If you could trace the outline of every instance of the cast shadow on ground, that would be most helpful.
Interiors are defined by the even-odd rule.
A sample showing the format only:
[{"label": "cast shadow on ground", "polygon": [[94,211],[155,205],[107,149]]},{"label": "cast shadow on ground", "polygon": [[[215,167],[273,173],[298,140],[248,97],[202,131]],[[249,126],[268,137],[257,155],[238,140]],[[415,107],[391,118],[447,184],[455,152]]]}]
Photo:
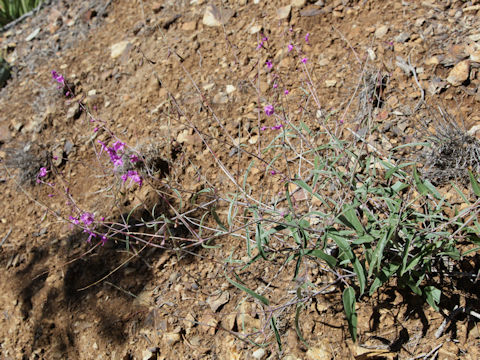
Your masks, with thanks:
[{"label": "cast shadow on ground", "polygon": [[[34,248],[27,263],[19,268],[14,276],[24,322],[31,321],[31,349],[24,349],[28,355],[35,351],[53,348],[60,353],[75,356],[79,339],[75,332],[78,327],[89,328],[106,343],[123,344],[131,334],[132,329],[138,329],[147,315],[148,311],[134,303],[136,297],[154,277],[155,273],[154,265],[165,250],[151,247],[147,248],[138,256],[126,262],[133,254],[126,251],[126,239],[119,237],[95,248],[91,253],[81,256],[93,248],[93,244],[86,243],[87,234],[78,231],[65,238],[38,248]],[[141,211],[129,215],[132,225],[141,218],[148,221],[148,214]],[[64,276],[57,276],[58,281],[52,284],[46,280],[55,273],[61,272]],[[184,237],[188,237],[188,232],[180,226],[176,230]],[[134,247],[138,250],[140,246],[130,242],[130,250]],[[105,277],[108,282],[98,281]]]},{"label": "cast shadow on ground", "polygon": [[[480,254],[475,255],[464,259],[452,266],[444,266],[436,263],[436,271],[423,286],[433,285],[442,292],[439,305],[440,313],[449,321],[443,333],[448,333],[452,339],[458,339],[457,322],[466,320],[468,311],[478,309],[480,305],[480,289],[474,278],[480,272]],[[428,305],[422,296],[413,294],[408,288],[401,289],[397,286],[386,286],[379,297],[370,318],[370,332],[377,332],[381,326],[381,309],[388,309],[394,323],[401,324],[406,316],[419,319],[422,325],[422,336],[426,336],[431,326],[424,310]],[[402,327],[396,339],[392,341],[387,339],[376,338],[389,346],[391,351],[399,351],[401,347],[409,341],[410,337],[407,330]],[[469,317],[467,327],[467,332],[479,324],[477,318]],[[463,299],[465,311],[456,312],[455,309],[462,306]],[[396,296],[402,296],[401,302],[396,301]],[[465,294],[462,300],[460,294]]]}]

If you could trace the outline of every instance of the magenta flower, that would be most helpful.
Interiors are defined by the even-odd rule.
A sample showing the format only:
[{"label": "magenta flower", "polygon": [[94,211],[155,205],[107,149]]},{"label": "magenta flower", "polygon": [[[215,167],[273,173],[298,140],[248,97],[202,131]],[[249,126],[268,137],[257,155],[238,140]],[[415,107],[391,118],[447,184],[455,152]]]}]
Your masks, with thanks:
[{"label": "magenta flower", "polygon": [[121,141],[117,141],[113,144],[113,148],[116,152],[121,151],[125,150],[124,149],[125,143],[119,142]]},{"label": "magenta flower", "polygon": [[259,129],[262,131],[265,131],[268,127],[267,126],[263,126]]},{"label": "magenta flower", "polygon": [[88,240],[87,238],[87,242],[89,242],[90,244],[92,237],[96,237],[96,235],[92,230],[88,229],[84,229],[84,233],[85,232],[89,234]]},{"label": "magenta flower", "polygon": [[47,169],[45,167],[41,167],[39,172],[38,175],[39,178],[44,177],[47,175]]},{"label": "magenta flower", "polygon": [[80,217],[80,219],[87,227],[91,225],[94,221],[94,216],[93,214],[88,212],[84,212]]},{"label": "magenta flower", "polygon": [[69,217],[69,218],[72,222],[73,224],[78,225],[79,223],[79,219],[72,216]]},{"label": "magenta flower", "polygon": [[289,90],[285,89],[284,92],[285,95],[288,95],[289,94]]},{"label": "magenta flower", "polygon": [[307,63],[308,59],[305,57],[301,59],[301,62],[305,64]]},{"label": "magenta flower", "polygon": [[305,42],[308,43],[309,41],[310,32],[309,34],[308,32],[305,36]]},{"label": "magenta flower", "polygon": [[276,84],[275,82],[273,85],[273,88],[277,88],[278,86],[277,82]]},{"label": "magenta flower", "polygon": [[283,126],[282,124],[278,124],[278,125],[271,127],[271,130],[278,130],[282,128]]},{"label": "magenta flower", "polygon": [[267,60],[266,63],[267,68],[271,69],[273,66],[272,62],[269,60]]},{"label": "magenta flower", "polygon": [[135,182],[141,187],[143,183],[143,179],[142,178],[138,173],[138,172],[133,170],[129,170],[129,171],[121,176],[121,178],[124,183],[129,179],[130,179],[130,186],[132,183],[132,181]]},{"label": "magenta flower", "polygon": [[108,236],[107,238],[106,234],[105,234],[101,236],[101,240],[102,244],[101,246],[104,246],[108,240]]},{"label": "magenta flower", "polygon": [[124,147],[125,144],[119,141],[116,141],[113,145],[113,147],[107,147],[102,141],[98,140],[98,142],[101,146],[102,147],[102,151],[104,150],[109,154],[111,162],[113,163],[115,169],[116,169],[121,166],[123,166],[123,161],[122,156],[117,152],[123,151]]},{"label": "magenta flower", "polygon": [[130,157],[130,162],[134,164],[140,161],[139,160],[139,159],[137,155],[133,154]]},{"label": "magenta flower", "polygon": [[36,182],[39,183],[41,182],[40,178],[45,177],[47,174],[47,169],[45,167],[41,167],[38,173],[36,178]]},{"label": "magenta flower", "polygon": [[270,173],[271,175],[275,175],[278,173],[274,170],[271,170]]},{"label": "magenta flower", "polygon": [[267,105],[264,107],[264,111],[267,116],[270,116],[274,114],[274,106],[272,105]]},{"label": "magenta flower", "polygon": [[115,159],[112,159],[112,162],[114,166],[114,169],[118,169],[116,168],[123,166],[124,162],[123,164],[123,159],[120,157],[115,157]]},{"label": "magenta flower", "polygon": [[64,85],[65,85],[65,81],[63,76],[60,74],[59,74],[54,70],[51,71],[51,72],[53,80],[57,81],[59,84]]},{"label": "magenta flower", "polygon": [[291,44],[289,44],[288,47],[288,52],[291,52],[293,50],[294,46]]}]

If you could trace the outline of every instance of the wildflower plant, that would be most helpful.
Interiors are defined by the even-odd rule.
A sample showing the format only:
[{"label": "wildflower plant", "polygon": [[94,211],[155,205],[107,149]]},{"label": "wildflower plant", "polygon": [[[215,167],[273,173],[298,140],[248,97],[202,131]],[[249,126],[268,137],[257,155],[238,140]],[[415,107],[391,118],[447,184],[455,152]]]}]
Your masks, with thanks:
[{"label": "wildflower plant", "polygon": [[[357,142],[345,137],[345,114],[338,120],[335,111],[327,111],[317,95],[313,64],[307,50],[314,39],[308,32],[296,42],[292,31],[288,31],[288,41],[282,45],[287,55],[294,59],[297,84],[285,84],[281,74],[270,59],[277,59],[270,51],[269,40],[265,35],[256,45],[260,65],[255,78],[265,77],[271,85],[264,94],[252,80],[249,84],[256,90],[258,123],[254,128],[257,138],[249,144],[238,144],[237,136],[226,131],[220,118],[199,92],[203,107],[224,131],[221,144],[230,146],[228,160],[238,153],[238,159],[248,159],[243,174],[240,168],[224,161],[213,148],[213,142],[170,94],[171,106],[200,139],[215,166],[214,176],[221,172],[227,180],[224,187],[212,185],[213,181],[199,171],[198,181],[202,189],[190,194],[191,203],[202,202],[193,210],[202,213],[198,218],[180,210],[183,205],[180,189],[167,182],[161,183],[180,199],[178,209],[165,197],[163,202],[173,215],[158,214],[158,202],[148,209],[145,203],[140,204],[150,215],[150,220],[140,219],[135,229],[143,227],[145,234],[133,231],[129,220],[134,208],[121,224],[106,220],[92,210],[84,209],[77,204],[67,185],[45,181],[56,172],[46,166],[40,168],[36,177],[38,183],[49,186],[66,199],[69,206],[69,215],[64,217],[74,226],[79,227],[88,235],[87,241],[97,240],[102,244],[120,234],[124,236],[127,250],[132,239],[146,246],[167,247],[166,240],[174,238],[174,249],[180,252],[199,245],[209,249],[213,240],[221,247],[222,239],[229,237],[239,243],[224,262],[225,279],[247,297],[252,297],[265,316],[265,326],[262,331],[237,333],[238,338],[254,342],[259,332],[265,336],[265,342],[275,342],[282,349],[281,315],[287,310],[293,310],[293,324],[299,338],[306,343],[301,324],[301,316],[305,304],[333,289],[341,289],[343,307],[347,326],[354,341],[358,338],[356,303],[367,295],[372,296],[392,281],[422,298],[436,310],[441,306],[441,289],[433,280],[436,272],[478,248],[463,253],[458,244],[460,239],[478,239],[480,227],[476,220],[480,187],[474,174],[469,177],[474,194],[459,193],[468,203],[468,208],[455,212],[453,219],[446,216],[445,207],[454,207],[431,182],[419,177],[416,162],[402,162],[395,157],[396,147],[388,152],[381,151],[361,138]],[[121,185],[107,187],[112,198],[154,183],[153,173],[160,171],[147,158],[146,154],[129,147],[103,122],[95,118],[81,101],[80,106],[92,128],[92,134],[102,133],[104,138],[93,143],[97,159],[105,173],[117,180]],[[280,300],[276,298],[272,283],[282,277],[292,279],[290,291]],[[260,277],[245,279],[247,271],[255,272],[257,263],[261,269],[274,269],[275,275],[268,281],[256,282]],[[74,93],[62,75],[52,70],[52,80],[61,87],[67,87],[67,97],[73,98]],[[169,228],[180,225],[189,231],[190,238],[177,236]]]},{"label": "wildflower plant", "polygon": [[[474,199],[468,209],[459,213],[450,220],[444,208],[455,207],[427,180],[421,179],[417,172],[415,162],[401,162],[395,157],[396,148],[386,153],[364,143],[343,139],[340,134],[346,118],[335,119],[335,112],[325,111],[317,95],[308,54],[305,48],[312,40],[308,32],[304,37],[304,45],[289,42],[286,53],[296,59],[302,88],[313,109],[312,114],[321,114],[308,123],[318,125],[316,130],[288,110],[287,88],[279,95],[261,93],[257,87],[257,96],[264,101],[262,114],[266,120],[275,119],[278,124],[258,126],[265,144],[250,161],[240,183],[236,181],[224,163],[220,167],[236,190],[225,197],[220,194],[216,208],[225,208],[225,217],[215,213],[214,218],[217,223],[217,236],[233,236],[245,242],[243,248],[248,258],[240,268],[232,267],[225,277],[231,284],[256,300],[263,309],[274,338],[281,349],[282,343],[277,321],[282,309],[294,307],[294,325],[298,336],[303,341],[300,318],[304,305],[330,288],[342,288],[342,300],[348,329],[354,341],[358,339],[356,303],[366,295],[372,296],[393,280],[400,286],[421,297],[437,311],[440,307],[442,289],[434,283],[437,271],[452,261],[457,261],[464,255],[458,244],[468,233],[478,237],[480,228],[471,217],[465,220],[465,215],[471,211],[475,216],[479,212]],[[292,271],[291,277],[299,285],[284,305],[276,303],[270,283],[265,286],[248,286],[241,276],[241,269],[254,269],[258,262],[263,262],[262,269],[270,264],[282,264],[279,272],[287,268]],[[267,197],[268,187],[254,188],[248,184],[253,168],[266,170],[270,183],[276,182],[283,191]],[[264,76],[274,80],[272,90],[276,91],[281,76],[267,59]],[[319,282],[306,281],[305,272],[313,267],[319,269]],[[256,49],[260,52],[267,52],[268,59],[273,57],[262,41]],[[472,175],[471,182],[473,188],[480,189]]]}]

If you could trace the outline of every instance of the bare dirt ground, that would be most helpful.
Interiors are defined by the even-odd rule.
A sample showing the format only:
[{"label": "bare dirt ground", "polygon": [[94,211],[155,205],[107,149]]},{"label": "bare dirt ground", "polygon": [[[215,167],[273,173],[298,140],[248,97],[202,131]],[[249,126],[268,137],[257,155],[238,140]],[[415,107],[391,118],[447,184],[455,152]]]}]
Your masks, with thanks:
[{"label": "bare dirt ground", "polygon": [[[166,201],[161,202],[158,191],[166,193],[171,205],[195,215],[202,213],[192,205],[193,194],[208,185],[229,192],[229,182],[191,126],[209,137],[213,154],[230,169],[246,169],[251,159],[235,156],[229,136],[253,151],[270,138],[261,138],[257,124],[272,126],[264,116],[260,121],[258,96],[248,80],[256,82],[261,93],[271,93],[274,81],[255,75],[268,71],[264,64],[270,59],[281,78],[281,89],[289,89],[291,109],[313,127],[317,126],[302,105],[304,92],[298,85],[300,59],[306,56],[323,109],[332,113],[341,138],[355,140],[351,132],[361,132],[364,125],[359,117],[363,73],[382,78],[382,103],[369,116],[376,130],[366,139],[381,152],[422,138],[414,126],[440,104],[453,116],[464,121],[467,131],[479,124],[480,2],[447,0],[405,1],[295,1],[289,10],[290,1],[212,1],[230,16],[223,26],[206,26],[203,21],[208,1],[93,0],[77,2],[62,0],[48,2],[36,15],[0,33],[1,47],[13,68],[13,77],[0,92],[0,155],[5,166],[0,172],[0,268],[4,269],[0,281],[0,354],[2,359],[387,359],[480,359],[480,334],[477,322],[462,314],[437,337],[435,333],[456,305],[480,309],[479,286],[471,281],[445,279],[440,313],[413,295],[390,284],[374,296],[357,299],[359,342],[352,343],[343,311],[340,288],[334,288],[306,303],[300,315],[301,330],[308,346],[299,339],[294,326],[295,306],[287,306],[277,315],[283,342],[281,354],[268,329],[268,321],[254,300],[230,284],[225,277],[234,262],[229,256],[244,253],[244,243],[235,237],[215,239],[213,248],[195,246],[182,253],[132,242],[130,248],[112,238],[103,246],[86,242],[88,235],[66,223],[65,199],[34,183],[39,168],[54,161],[78,205],[115,224],[133,211],[132,219],[146,216],[139,205],[161,203],[162,210],[174,217]],[[105,196],[109,178],[99,165],[93,145],[97,139],[108,141],[109,133],[95,127],[78,107],[77,100],[87,104],[95,116],[132,148],[153,149],[167,164],[159,183],[130,188],[120,200]],[[242,273],[242,279],[253,289],[273,281],[275,289],[268,295],[277,304],[284,304],[296,286],[292,280],[293,264],[276,274],[282,264],[257,264]],[[282,183],[256,169],[245,180],[272,196],[282,191]],[[62,74],[74,88],[76,99],[67,99],[51,77],[52,69]],[[321,281],[318,268],[302,268],[310,282]],[[305,54],[289,55],[286,46],[293,41],[302,45]],[[469,272],[478,272],[480,263],[477,256],[465,262]],[[172,229],[180,238],[189,236],[185,229],[172,223]],[[202,105],[201,97],[216,113],[220,121],[213,119]],[[261,348],[239,335],[253,333],[260,329],[250,340],[268,345]],[[171,188],[175,188],[187,204],[181,205]],[[179,117],[173,97],[187,115]],[[268,38],[261,49],[256,48],[264,36]],[[168,188],[157,185],[170,180]]]}]

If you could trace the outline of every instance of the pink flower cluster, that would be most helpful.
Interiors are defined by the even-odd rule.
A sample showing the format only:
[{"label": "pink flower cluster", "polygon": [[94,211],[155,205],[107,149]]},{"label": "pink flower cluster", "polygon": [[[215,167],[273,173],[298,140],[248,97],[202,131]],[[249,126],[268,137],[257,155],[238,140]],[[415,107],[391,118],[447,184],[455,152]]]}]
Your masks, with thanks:
[{"label": "pink flower cluster", "polygon": [[135,182],[141,187],[143,183],[143,179],[142,178],[138,173],[138,172],[133,170],[129,170],[128,172],[121,177],[124,183],[129,179],[130,179],[130,186],[132,183],[132,181]]},{"label": "pink flower cluster", "polygon": [[[107,147],[102,141],[98,140],[98,142],[101,146],[103,151],[108,152],[110,159],[114,166],[114,170],[120,167],[124,165],[123,156],[125,145],[122,141],[116,141],[111,147]],[[133,170],[129,170],[129,171],[121,176],[124,183],[130,178],[130,183],[135,182],[141,187],[143,183],[143,179],[138,172]],[[140,161],[137,155],[131,154],[129,160],[133,164]]]},{"label": "pink flower cluster", "polygon": [[112,147],[107,147],[102,141],[98,140],[98,143],[101,145],[102,149],[108,153],[112,162],[114,166],[114,170],[121,166],[123,166],[123,162],[122,155],[124,148],[125,144],[119,141],[115,142]]},{"label": "pink flower cluster", "polygon": [[261,49],[264,45],[264,42],[268,41],[268,38],[264,36],[259,44],[258,43],[257,49]]},{"label": "pink flower cluster", "polygon": [[[96,237],[98,235],[94,232],[96,227],[95,223],[94,214],[93,214],[89,212],[83,212],[80,216],[79,218],[72,216],[68,217],[74,225],[79,225],[81,221],[85,227],[84,232],[89,234],[89,236],[87,240],[87,242],[91,242],[91,239]],[[101,236],[102,246],[105,244],[108,239],[106,235],[107,234],[105,234]]]},{"label": "pink flower cluster", "polygon": [[267,105],[264,107],[264,111],[267,116],[270,116],[274,114],[274,106],[272,105]]},{"label": "pink flower cluster", "polygon": [[37,177],[36,182],[39,183],[41,182],[40,178],[42,178],[46,176],[47,174],[47,169],[45,167],[41,167],[38,174],[37,173]]},{"label": "pink flower cluster", "polygon": [[63,86],[64,84],[65,86],[65,81],[63,76],[55,71],[56,70],[52,70],[51,72],[53,80],[54,80]]}]

